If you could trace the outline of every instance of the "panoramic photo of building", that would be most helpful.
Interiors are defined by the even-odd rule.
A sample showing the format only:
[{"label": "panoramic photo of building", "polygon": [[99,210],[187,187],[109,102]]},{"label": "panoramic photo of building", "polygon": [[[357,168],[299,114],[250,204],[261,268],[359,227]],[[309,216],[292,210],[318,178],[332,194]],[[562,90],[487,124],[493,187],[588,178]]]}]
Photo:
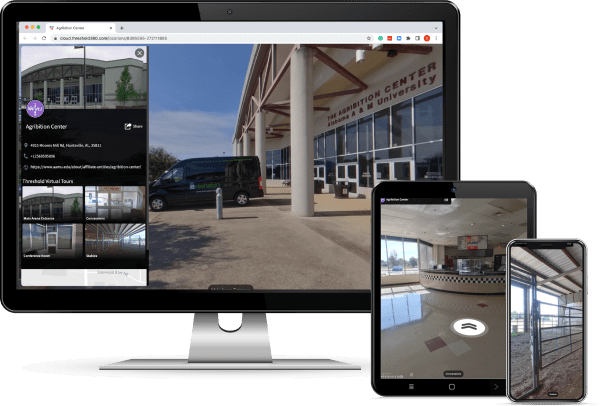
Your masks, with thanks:
[{"label": "panoramic photo of building", "polygon": [[26,223],[22,225],[22,251],[23,255],[30,255],[41,258],[58,258],[63,259],[83,257],[83,224],[72,224]]},{"label": "panoramic photo of building", "polygon": [[118,220],[140,222],[145,222],[146,211],[145,196],[145,187],[135,186],[85,186],[85,216],[86,220]]},{"label": "panoramic photo of building", "polygon": [[314,192],[334,193],[336,184],[341,183],[349,189],[350,197],[368,197],[373,187],[383,180],[436,180],[442,177],[442,132],[443,66],[441,45],[386,44],[379,47],[358,44],[278,45],[255,45],[252,50],[232,141],[233,154],[239,156],[257,155],[260,160],[266,194],[271,187],[291,186],[293,215],[314,216]]},{"label": "panoramic photo of building", "polygon": [[23,220],[33,220],[41,218],[45,220],[56,220],[77,221],[82,219],[83,215],[83,187],[79,186],[22,186],[21,207]]},{"label": "panoramic photo of building", "polygon": [[108,258],[120,259],[129,258],[144,258],[146,254],[146,225],[142,223],[104,223],[100,224],[85,224],[85,253],[86,257]]},{"label": "panoramic photo of building", "polygon": [[[45,108],[83,108],[85,103],[85,108],[115,108],[119,106],[136,106],[142,108],[147,107],[148,73],[146,58],[147,52],[146,47],[100,47],[86,46],[84,59],[84,49],[71,46],[52,47],[52,54],[39,52],[39,47],[22,47],[21,54],[21,105],[24,109],[28,102],[35,99],[43,101]],[[128,100],[120,102],[117,98],[117,83],[126,69],[130,77],[128,84],[132,85],[136,95],[130,95]],[[143,49],[141,54],[137,48]]]}]

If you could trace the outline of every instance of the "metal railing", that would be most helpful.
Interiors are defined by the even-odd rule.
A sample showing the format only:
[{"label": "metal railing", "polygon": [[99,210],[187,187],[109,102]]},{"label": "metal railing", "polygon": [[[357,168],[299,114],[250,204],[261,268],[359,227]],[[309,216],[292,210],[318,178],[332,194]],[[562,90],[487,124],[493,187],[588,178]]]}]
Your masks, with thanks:
[{"label": "metal railing", "polygon": [[[560,313],[562,308],[567,315],[563,315],[551,316],[557,319],[557,324],[552,326],[545,326],[539,325],[539,333],[536,338],[539,340],[538,351],[538,357],[540,370],[545,368],[570,355],[576,351],[582,349],[582,344],[573,350],[573,345],[583,341],[583,323],[582,325],[583,316],[580,309],[567,306],[553,304],[536,300],[534,304],[537,308],[538,315],[540,304],[557,307]],[[569,347],[569,352],[545,364],[543,357],[553,353]],[[542,339],[542,329],[548,332],[555,331],[555,336],[550,338]],[[555,348],[544,352],[542,344],[555,342]],[[563,345],[557,341],[568,338],[569,342]],[[579,323],[574,323],[574,321],[579,321]],[[545,316],[540,314],[540,317]]]}]

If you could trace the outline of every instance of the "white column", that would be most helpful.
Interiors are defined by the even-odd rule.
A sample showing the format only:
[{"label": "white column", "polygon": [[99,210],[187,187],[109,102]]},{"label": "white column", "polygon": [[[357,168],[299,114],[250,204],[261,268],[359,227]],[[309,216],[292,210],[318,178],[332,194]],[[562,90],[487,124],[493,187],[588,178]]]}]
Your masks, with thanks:
[{"label": "white column", "polygon": [[243,149],[242,140],[236,140],[237,154],[235,155],[240,156],[244,155],[243,154]]},{"label": "white column", "polygon": [[290,77],[290,100],[291,158],[292,203],[291,212],[293,216],[310,217],[314,215],[314,191],[313,168],[314,151],[313,140],[313,78],[312,65],[313,49],[305,47],[301,47],[293,53],[291,58]]},{"label": "white column", "polygon": [[255,155],[258,156],[260,164],[260,170],[262,179],[261,183],[265,194],[266,192],[266,134],[265,122],[266,118],[266,111],[261,111],[256,114],[255,123]]},{"label": "white column", "polygon": [[43,104],[46,105],[48,104],[47,95],[48,94],[47,89],[48,91],[47,84],[47,80],[44,80],[44,84],[43,99]]},{"label": "white column", "polygon": [[82,106],[83,106],[84,98],[84,88],[83,81],[83,77],[82,75],[79,79],[79,105]]},{"label": "white column", "polygon": [[102,106],[105,106],[105,74],[102,74]]},{"label": "white column", "polygon": [[250,142],[248,133],[247,132],[243,134],[243,155],[245,156],[249,156],[250,154]]},{"label": "white column", "polygon": [[61,106],[64,105],[64,78],[61,78],[60,81],[60,102]]},{"label": "white column", "polygon": [[29,101],[33,100],[33,82],[30,82],[29,85]]}]

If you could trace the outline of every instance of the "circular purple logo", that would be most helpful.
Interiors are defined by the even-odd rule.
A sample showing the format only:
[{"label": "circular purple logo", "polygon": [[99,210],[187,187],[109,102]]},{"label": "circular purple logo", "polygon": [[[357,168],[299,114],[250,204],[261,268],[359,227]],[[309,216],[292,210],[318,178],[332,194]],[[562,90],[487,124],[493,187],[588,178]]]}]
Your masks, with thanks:
[{"label": "circular purple logo", "polygon": [[44,110],[44,106],[43,106],[42,102],[41,102],[37,100],[31,100],[27,105],[27,114],[30,116],[35,118],[41,116]]}]

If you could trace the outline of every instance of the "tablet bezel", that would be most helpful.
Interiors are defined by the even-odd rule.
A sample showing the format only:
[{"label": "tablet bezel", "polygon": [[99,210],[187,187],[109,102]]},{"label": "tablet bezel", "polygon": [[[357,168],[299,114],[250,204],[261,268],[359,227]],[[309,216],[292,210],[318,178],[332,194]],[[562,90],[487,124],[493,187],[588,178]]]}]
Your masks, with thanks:
[{"label": "tablet bezel", "polygon": [[[379,265],[381,250],[379,239],[381,232],[381,210],[380,198],[444,198],[527,198],[527,238],[536,238],[536,191],[528,182],[478,181],[434,182],[417,181],[415,182],[383,182],[374,188],[372,195],[372,242],[371,253],[372,273],[371,284],[373,292],[381,292],[380,269],[374,265]],[[372,317],[371,321],[372,335],[372,388],[382,396],[505,396],[506,379],[453,379],[451,383],[448,379],[381,379],[381,294],[372,294]],[[453,390],[448,387],[450,383],[456,384]],[[410,390],[408,384],[414,384],[414,389]],[[452,192],[452,188],[456,188],[456,192]]]},{"label": "tablet bezel", "polygon": [[[370,312],[370,290],[241,292],[229,293],[198,290],[111,290],[109,300],[105,290],[17,289],[16,260],[18,256],[18,236],[14,238],[13,230],[19,230],[15,214],[18,207],[18,200],[12,185],[18,182],[16,136],[18,111],[9,107],[2,109],[2,186],[3,190],[2,209],[3,224],[2,267],[2,304],[11,311],[28,312],[196,312],[200,311],[221,312]],[[125,16],[128,21],[271,21],[443,21],[445,39],[444,45],[444,176],[448,179],[459,179],[459,13],[454,5],[446,2],[432,3],[411,2],[393,3],[203,3],[174,3],[144,2],[144,12],[140,13],[137,3],[118,2],[119,16]],[[17,67],[18,53],[17,22],[25,17],[32,21],[81,21],[84,14],[85,21],[115,21],[115,2],[80,2],[55,2],[9,2],[2,10],[2,52],[3,101],[10,107],[18,91],[19,73]],[[82,12],[87,7],[93,7],[93,13]],[[234,13],[228,14],[227,9],[233,9]]]}]

